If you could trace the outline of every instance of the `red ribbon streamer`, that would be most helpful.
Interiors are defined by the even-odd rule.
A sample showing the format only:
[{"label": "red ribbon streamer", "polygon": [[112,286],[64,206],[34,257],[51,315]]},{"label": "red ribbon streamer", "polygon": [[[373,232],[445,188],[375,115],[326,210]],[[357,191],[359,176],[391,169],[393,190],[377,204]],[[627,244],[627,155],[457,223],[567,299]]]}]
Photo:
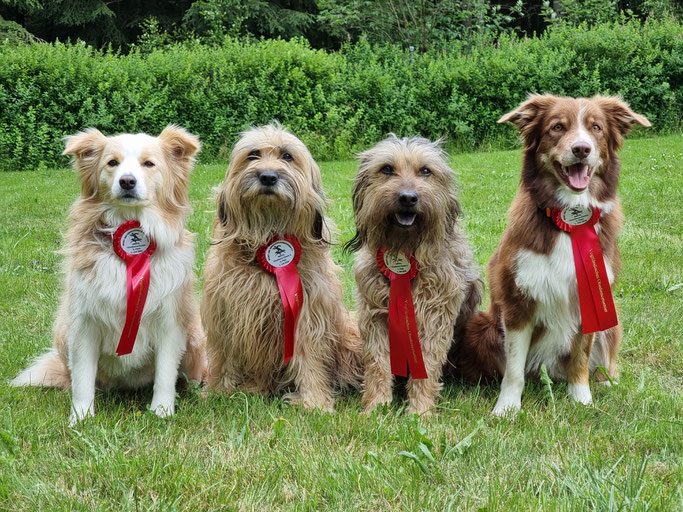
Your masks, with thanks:
[{"label": "red ribbon streamer", "polygon": [[[275,274],[285,314],[285,341],[283,365],[286,365],[293,356],[296,326],[303,301],[303,290],[297,266],[301,256],[301,247],[296,237],[289,235],[282,238],[276,235],[265,245],[260,247],[257,252],[257,259],[260,266],[268,272]],[[277,266],[269,263],[266,252],[278,241],[284,241],[289,243],[293,249],[294,253],[291,260],[285,266]],[[284,245],[283,247],[288,250],[288,246]]]},{"label": "red ribbon streamer", "polygon": [[391,370],[392,374],[407,377],[409,367],[411,378],[416,379],[428,379],[418,335],[410,282],[418,273],[418,266],[413,256],[410,257],[410,270],[402,274],[396,273],[386,266],[384,255],[384,248],[379,248],[377,255],[377,261],[382,273],[390,279],[389,322],[389,337]]},{"label": "red ribbon streamer", "polygon": [[127,234],[132,230],[140,230],[140,222],[133,220],[120,225],[113,236],[114,252],[125,261],[127,268],[127,301],[126,320],[116,352],[120,356],[132,353],[138,331],[148,292],[150,279],[150,258],[156,248],[154,240],[149,239],[149,244],[143,251],[136,254],[137,250],[134,246],[130,249],[134,252],[127,252],[122,241],[126,237],[137,237],[133,244],[140,239],[137,233]]},{"label": "red ribbon streamer", "polygon": [[592,208],[593,213],[590,219],[579,225],[570,225],[563,221],[561,216],[563,209],[552,209],[552,219],[560,229],[569,232],[572,244],[575,268],[577,277],[578,291],[583,333],[588,334],[608,329],[617,325],[618,321],[602,251],[594,226],[599,221],[601,211],[597,208]]}]

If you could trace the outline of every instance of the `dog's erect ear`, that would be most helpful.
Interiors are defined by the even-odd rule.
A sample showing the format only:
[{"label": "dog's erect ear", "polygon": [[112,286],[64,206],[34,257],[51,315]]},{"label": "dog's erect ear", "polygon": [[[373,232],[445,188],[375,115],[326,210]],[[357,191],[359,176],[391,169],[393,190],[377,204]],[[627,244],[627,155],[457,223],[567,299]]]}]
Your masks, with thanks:
[{"label": "dog's erect ear", "polygon": [[509,122],[515,125],[519,129],[523,131],[536,120],[540,113],[547,109],[556,101],[556,97],[551,95],[531,95],[527,100],[523,102],[517,107],[500,118],[497,123],[503,123]]},{"label": "dog's erect ear", "polygon": [[182,166],[184,170],[189,171],[194,160],[195,154],[200,150],[201,146],[199,139],[182,128],[175,125],[169,125],[160,133],[159,138],[169,152],[171,158]]},{"label": "dog's erect ear", "polygon": [[634,124],[638,124],[644,127],[650,127],[651,124],[647,118],[632,111],[628,104],[617,97],[603,96],[595,96],[593,99],[600,107],[607,117],[609,121],[621,135],[625,135],[629,133]]},{"label": "dog's erect ear", "polygon": [[85,131],[65,137],[65,148],[62,155],[74,155],[74,167],[79,173],[81,184],[81,192],[82,196],[88,198],[94,196],[97,192],[97,167],[107,140],[107,139],[100,131],[95,128],[90,128]]}]

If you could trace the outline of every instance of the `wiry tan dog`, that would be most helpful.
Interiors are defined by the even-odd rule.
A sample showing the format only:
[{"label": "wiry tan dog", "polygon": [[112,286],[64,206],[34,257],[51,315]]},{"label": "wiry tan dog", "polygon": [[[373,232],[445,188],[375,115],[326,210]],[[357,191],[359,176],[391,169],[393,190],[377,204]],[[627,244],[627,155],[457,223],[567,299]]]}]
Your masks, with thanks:
[{"label": "wiry tan dog", "polygon": [[[174,414],[175,388],[179,370],[193,380],[201,381],[207,367],[198,308],[193,291],[193,269],[194,257],[193,236],[184,228],[189,209],[188,180],[199,145],[197,138],[177,127],[169,126],[157,137],[141,134],[125,134],[107,138],[95,128],[67,137],[64,154],[74,155],[74,166],[80,175],[81,194],[71,209],[65,244],[66,272],[65,287],[54,328],[54,348],[15,378],[12,385],[50,386],[72,390],[72,422],[94,414],[95,388],[134,388],[155,383],[151,407],[160,417]],[[127,300],[126,263],[115,254],[112,237],[118,226],[130,220],[139,220],[141,230],[156,243],[156,249],[150,258],[149,290],[132,352],[118,357],[116,352],[126,316]]]},{"label": "wiry tan dog", "polygon": [[[337,276],[338,267],[332,262],[329,246],[331,221],[324,217],[325,200],[319,168],[305,145],[297,138],[275,124],[245,131],[233,150],[225,179],[219,187],[216,215],[213,226],[214,245],[209,249],[205,271],[205,292],[201,313],[206,332],[210,369],[209,388],[229,392],[238,388],[266,393],[276,392],[294,384],[296,391],[288,395],[291,400],[304,406],[333,410],[333,389],[346,385],[360,386],[362,375],[360,343],[355,325],[344,308],[341,284]],[[283,366],[284,336],[284,311],[275,276],[261,268],[257,262],[257,250],[275,236],[294,235],[301,245],[301,257],[298,267],[304,297],[296,329],[293,358]]]},{"label": "wiry tan dog", "polygon": [[377,260],[378,249],[415,256],[420,271],[412,281],[412,294],[419,337],[428,379],[409,379],[407,384],[408,412],[422,414],[433,408],[441,386],[442,368],[452,343],[457,320],[457,332],[480,303],[481,285],[467,241],[458,224],[460,206],[455,193],[454,174],[446,162],[446,156],[440,145],[422,138],[398,138],[392,136],[359,156],[360,164],[353,190],[353,202],[357,234],[346,246],[358,252],[353,266],[358,289],[357,297],[358,319],[362,339],[365,371],[364,407],[368,410],[392,401],[392,377],[390,363],[388,320],[390,281],[380,270]]}]

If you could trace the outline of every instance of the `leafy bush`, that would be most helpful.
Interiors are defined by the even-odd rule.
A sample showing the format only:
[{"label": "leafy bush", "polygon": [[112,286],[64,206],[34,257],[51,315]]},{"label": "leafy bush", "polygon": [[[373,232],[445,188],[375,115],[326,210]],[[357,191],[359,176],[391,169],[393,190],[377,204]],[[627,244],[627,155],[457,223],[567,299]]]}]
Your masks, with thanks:
[{"label": "leafy bush", "polygon": [[482,39],[473,47],[454,44],[441,53],[411,54],[393,46],[373,46],[364,41],[347,45],[339,52],[314,51],[304,40],[247,43],[227,39],[224,45],[211,47],[190,43],[124,54],[97,51],[83,44],[0,45],[0,169],[25,169],[67,163],[61,154],[63,136],[94,125],[105,133],[138,132],[158,133],[167,123],[177,123],[200,135],[204,144],[203,161],[225,158],[241,129],[278,119],[303,139],[318,158],[342,158],[372,144],[389,132],[404,135],[421,134],[430,138],[447,137],[451,148],[467,150],[483,146],[507,147],[514,143],[514,131],[495,124],[497,119],[533,91],[568,95],[621,94],[636,110],[648,116],[657,131],[679,130],[683,108],[683,26],[674,20],[655,22],[599,25],[595,28],[556,26],[539,38],[519,40],[504,35],[497,41]]}]

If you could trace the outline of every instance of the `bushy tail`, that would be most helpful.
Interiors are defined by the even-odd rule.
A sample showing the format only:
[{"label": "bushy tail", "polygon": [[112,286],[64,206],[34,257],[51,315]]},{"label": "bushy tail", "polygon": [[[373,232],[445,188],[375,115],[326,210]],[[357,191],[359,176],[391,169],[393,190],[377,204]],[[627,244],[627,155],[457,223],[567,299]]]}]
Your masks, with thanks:
[{"label": "bushy tail", "polygon": [[11,386],[16,387],[22,386],[53,387],[69,390],[71,385],[70,373],[65,363],[59,355],[56,349],[53,349],[36,359],[29,367],[24,370],[14,379],[10,383]]},{"label": "bushy tail", "polygon": [[351,387],[355,389],[360,389],[363,381],[364,371],[362,359],[362,343],[358,329],[356,320],[353,315],[348,315],[347,320],[342,328],[343,330],[341,334],[340,341],[336,355],[336,375],[337,381],[340,387]]},{"label": "bushy tail", "polygon": [[491,381],[503,375],[505,367],[504,332],[498,312],[493,308],[486,311],[480,311],[471,316],[468,320],[459,339],[454,344],[449,354],[450,373],[461,377],[470,382],[474,383]]}]

